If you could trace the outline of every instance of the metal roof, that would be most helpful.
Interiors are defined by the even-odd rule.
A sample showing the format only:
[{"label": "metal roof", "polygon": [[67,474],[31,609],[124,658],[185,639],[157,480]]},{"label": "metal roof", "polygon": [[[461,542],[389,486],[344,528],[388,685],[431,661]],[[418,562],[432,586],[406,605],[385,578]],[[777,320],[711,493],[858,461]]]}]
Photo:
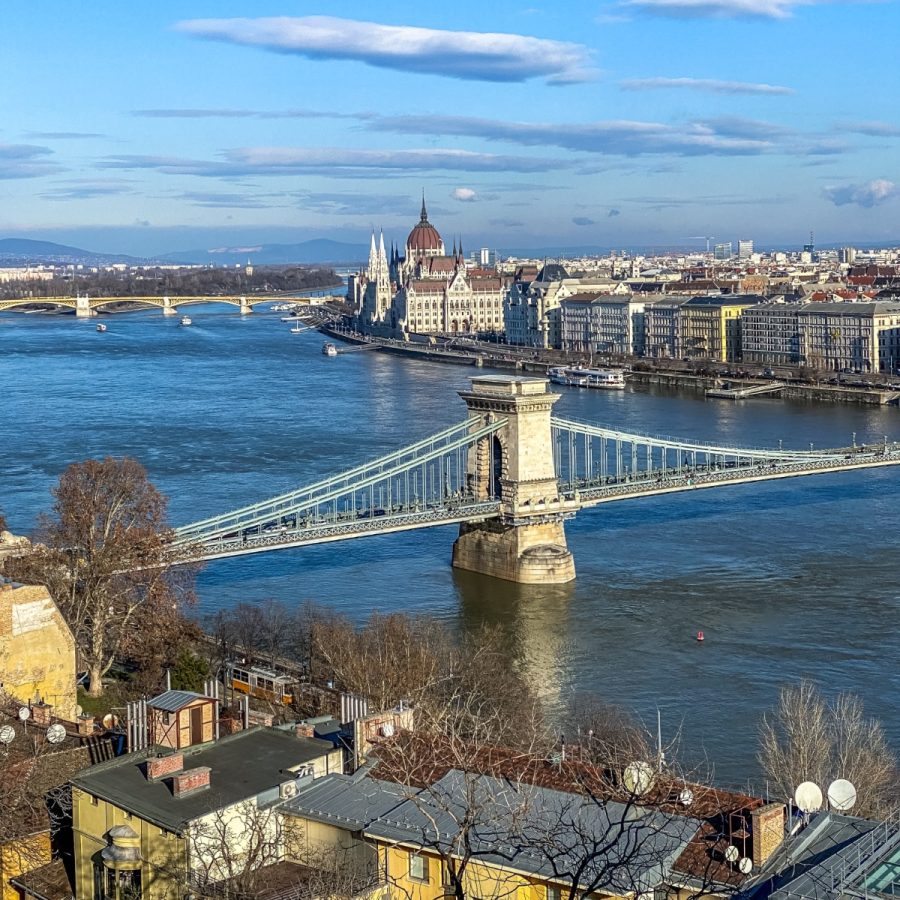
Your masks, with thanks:
[{"label": "metal roof", "polygon": [[[285,813],[333,824],[386,842],[406,844],[452,856],[466,815],[477,809],[474,823],[466,826],[467,842],[480,860],[540,877],[560,880],[586,861],[579,883],[598,889],[622,891],[649,890],[666,880],[673,865],[702,824],[698,819],[620,803],[596,801],[585,796],[453,770],[433,785],[420,790],[366,776],[357,780],[336,775],[316,782],[282,808]],[[584,847],[604,848],[587,862]]]},{"label": "metal roof", "polygon": [[195,692],[176,690],[168,690],[154,698],[150,699],[147,703],[150,708],[168,712],[175,712],[190,705],[192,703],[198,700],[213,700]]}]

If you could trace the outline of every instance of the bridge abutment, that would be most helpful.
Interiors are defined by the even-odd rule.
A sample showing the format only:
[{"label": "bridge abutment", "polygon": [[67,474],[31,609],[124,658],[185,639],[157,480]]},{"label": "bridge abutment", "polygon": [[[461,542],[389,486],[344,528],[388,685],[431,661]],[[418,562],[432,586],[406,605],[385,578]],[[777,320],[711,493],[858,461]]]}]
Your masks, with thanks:
[{"label": "bridge abutment", "polygon": [[474,428],[502,419],[503,427],[474,446],[469,454],[468,477],[471,490],[478,500],[500,495],[501,517],[480,523],[463,523],[453,549],[452,563],[455,567],[523,584],[571,582],[575,577],[574,559],[567,546],[563,519],[574,512],[574,504],[561,497],[553,457],[551,411],[559,396],[550,392],[545,379],[490,375],[472,378],[472,390],[459,393],[466,403]]},{"label": "bridge abutment", "polygon": [[77,318],[88,318],[94,315],[94,313],[90,305],[89,298],[86,296],[77,296],[76,299],[75,310]]}]

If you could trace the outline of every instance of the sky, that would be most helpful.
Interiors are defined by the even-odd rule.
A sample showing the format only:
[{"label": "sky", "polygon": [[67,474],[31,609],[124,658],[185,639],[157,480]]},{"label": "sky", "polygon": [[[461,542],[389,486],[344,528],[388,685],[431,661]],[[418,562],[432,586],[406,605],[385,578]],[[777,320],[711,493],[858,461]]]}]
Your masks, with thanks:
[{"label": "sky", "polygon": [[275,0],[160,0],[138,4],[44,0],[5,11],[0,93],[0,236],[55,240],[98,251],[151,255],[172,251],[296,242],[316,238],[366,243],[372,228],[403,244],[426,192],[429,215],[449,246],[457,236],[466,249],[552,247],[705,247],[705,241],[755,239],[757,246],[797,246],[814,234],[817,245],[900,242],[900,68],[896,58],[900,0],[554,0],[458,0],[436,3]]}]

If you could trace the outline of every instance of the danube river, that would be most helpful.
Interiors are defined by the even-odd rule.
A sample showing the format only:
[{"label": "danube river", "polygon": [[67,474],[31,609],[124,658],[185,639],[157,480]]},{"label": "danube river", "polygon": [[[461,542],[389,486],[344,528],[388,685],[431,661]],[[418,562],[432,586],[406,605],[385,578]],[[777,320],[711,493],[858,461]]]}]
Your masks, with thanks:
[{"label": "danube river", "polygon": [[[705,753],[721,783],[736,784],[755,774],[755,733],[760,714],[774,703],[780,685],[810,675],[830,691],[859,691],[869,712],[883,719],[895,748],[900,749],[900,585],[895,554],[900,538],[900,470],[892,469],[790,480],[613,504],[583,513],[566,527],[579,578],[570,587],[526,588],[450,570],[451,527],[214,562],[198,578],[203,611],[245,600],[317,601],[362,622],[374,610],[425,612],[464,630],[485,621],[500,623],[509,635],[512,658],[556,709],[575,692],[591,690],[654,721],[659,707],[666,739],[681,728],[683,745],[696,757]],[[99,334],[94,322],[35,315],[0,315],[0,504],[14,531],[29,531],[50,500],[48,490],[69,461],[108,454],[136,456],[171,499],[171,521],[177,525],[273,495],[382,454],[466,416],[457,394],[475,371],[365,352],[324,358],[319,334],[292,335],[275,313],[258,313],[242,318],[231,307],[191,307],[192,328],[154,312],[105,317],[109,331]],[[559,413],[631,430],[742,445],[829,446],[900,437],[900,410],[800,404],[767,399],[736,403],[649,389],[602,392],[562,388]]]}]

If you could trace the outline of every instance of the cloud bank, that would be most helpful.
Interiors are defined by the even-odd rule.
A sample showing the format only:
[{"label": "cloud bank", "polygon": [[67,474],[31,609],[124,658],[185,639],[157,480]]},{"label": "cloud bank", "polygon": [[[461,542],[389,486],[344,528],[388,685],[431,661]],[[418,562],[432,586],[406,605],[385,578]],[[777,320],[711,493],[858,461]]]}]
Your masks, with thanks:
[{"label": "cloud bank", "polygon": [[49,148],[35,145],[23,144],[10,144],[0,143],[0,179],[18,179],[38,177],[58,171],[59,167],[49,161],[48,157],[52,156],[52,152]]},{"label": "cloud bank", "polygon": [[302,56],[312,59],[351,60],[381,68],[462,79],[501,82],[521,82],[539,77],[549,84],[579,83],[593,78],[590,51],[584,45],[506,33],[484,33],[389,25],[326,16],[186,20],[178,23],[176,29],[191,36]]}]

